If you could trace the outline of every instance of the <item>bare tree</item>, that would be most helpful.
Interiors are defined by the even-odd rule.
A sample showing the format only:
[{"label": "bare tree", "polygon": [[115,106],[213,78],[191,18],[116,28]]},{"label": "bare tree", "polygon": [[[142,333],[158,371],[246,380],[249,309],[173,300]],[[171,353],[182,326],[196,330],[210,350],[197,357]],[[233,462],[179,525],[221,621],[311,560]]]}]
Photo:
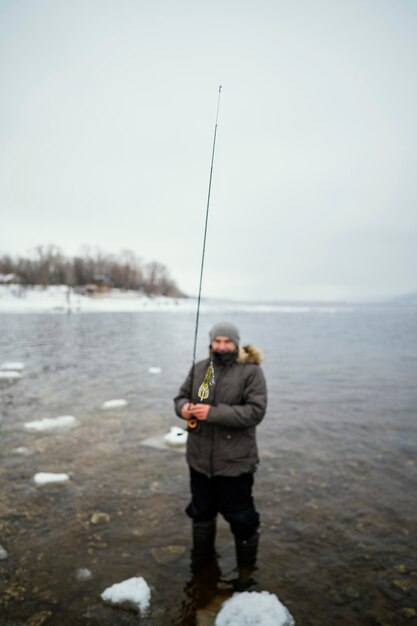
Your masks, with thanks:
[{"label": "bare tree", "polygon": [[0,256],[0,273],[17,273],[23,283],[43,285],[64,284],[76,287],[81,287],[94,282],[106,280],[111,285],[116,288],[142,291],[149,295],[162,295],[179,297],[183,295],[169,275],[168,269],[162,264],[155,261],[145,264],[132,250],[124,249],[117,255],[105,253],[98,249],[93,250],[88,246],[83,246],[80,254],[71,258],[66,257],[57,246],[50,244],[37,246],[28,257],[19,257],[15,259],[8,255]]}]

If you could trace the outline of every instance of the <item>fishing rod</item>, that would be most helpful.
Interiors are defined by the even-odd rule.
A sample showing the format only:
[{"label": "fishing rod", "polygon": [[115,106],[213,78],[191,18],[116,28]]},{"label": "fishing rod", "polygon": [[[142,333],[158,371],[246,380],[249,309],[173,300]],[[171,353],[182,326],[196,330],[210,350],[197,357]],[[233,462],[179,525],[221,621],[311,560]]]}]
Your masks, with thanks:
[{"label": "fishing rod", "polygon": [[[191,379],[191,395],[193,389],[196,359],[197,341],[198,335],[200,308],[205,256],[209,212],[214,161],[218,123],[221,93],[222,87],[220,84],[218,92],[217,109],[212,148],[211,162],[206,210],[201,262],[196,317],[194,339]],[[201,401],[208,398],[209,394],[209,385],[215,384],[214,370],[212,360],[211,360],[203,381],[198,391],[198,395]],[[195,417],[188,420],[188,429],[195,430],[198,426],[198,421]]]}]

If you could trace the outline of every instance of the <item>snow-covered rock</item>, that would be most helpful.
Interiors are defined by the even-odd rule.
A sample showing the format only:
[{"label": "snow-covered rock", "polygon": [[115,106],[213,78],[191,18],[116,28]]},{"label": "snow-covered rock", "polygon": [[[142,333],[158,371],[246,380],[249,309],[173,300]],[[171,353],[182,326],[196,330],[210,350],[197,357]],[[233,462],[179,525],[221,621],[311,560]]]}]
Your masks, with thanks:
[{"label": "snow-covered rock", "polygon": [[152,366],[148,369],[149,374],[156,375],[160,374],[162,371],[162,369],[160,367]]},{"label": "snow-covered rock", "polygon": [[108,588],[101,594],[101,598],[106,602],[117,605],[123,605],[127,607],[136,609],[141,613],[145,613],[148,609],[150,605],[151,591],[149,586],[143,577],[133,577],[120,583],[117,583]]},{"label": "snow-covered rock", "polygon": [[67,415],[69,416],[62,416],[54,418],[43,418],[40,420],[31,421],[24,424],[25,429],[31,431],[43,431],[60,429],[71,428],[77,425],[79,423],[74,416]]},{"label": "snow-covered rock", "polygon": [[170,432],[164,436],[164,440],[169,446],[173,446],[175,447],[180,446],[184,446],[187,441],[188,433],[184,430],[178,427],[171,427]]},{"label": "snow-covered rock", "polygon": [[230,599],[226,600],[216,618],[215,626],[294,626],[295,622],[288,610],[279,600],[277,596],[265,591],[260,592],[251,592],[235,593]]},{"label": "snow-covered rock", "polygon": [[57,483],[66,483],[69,479],[69,475],[65,473],[50,473],[40,472],[34,475],[33,481],[38,485],[41,485]]},{"label": "snow-covered rock", "polygon": [[128,402],[126,400],[122,399],[115,399],[107,401],[106,401],[102,404],[101,409],[106,410],[117,408],[121,408],[127,406]]}]

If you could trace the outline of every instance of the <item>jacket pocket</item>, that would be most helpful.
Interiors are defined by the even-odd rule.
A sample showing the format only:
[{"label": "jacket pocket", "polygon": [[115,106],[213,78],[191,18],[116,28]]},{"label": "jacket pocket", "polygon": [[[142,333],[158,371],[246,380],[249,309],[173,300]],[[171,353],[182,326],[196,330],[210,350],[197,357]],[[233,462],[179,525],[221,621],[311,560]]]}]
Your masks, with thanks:
[{"label": "jacket pocket", "polygon": [[252,455],[252,446],[253,438],[247,430],[230,429],[230,430],[225,429],[220,432],[218,443],[219,457],[224,459],[227,462],[234,462],[238,463],[250,459]]}]

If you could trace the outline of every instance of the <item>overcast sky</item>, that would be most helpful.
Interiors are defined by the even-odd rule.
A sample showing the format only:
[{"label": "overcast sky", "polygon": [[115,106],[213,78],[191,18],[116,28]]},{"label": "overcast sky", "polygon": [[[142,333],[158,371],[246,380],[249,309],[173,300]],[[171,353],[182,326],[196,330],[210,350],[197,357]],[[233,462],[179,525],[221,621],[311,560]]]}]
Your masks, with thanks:
[{"label": "overcast sky", "polygon": [[39,244],[55,244],[70,256],[86,244],[110,253],[130,249],[146,261],[156,260],[166,265],[180,287],[191,295],[197,292],[218,88],[222,88],[210,211],[203,296],[249,299],[375,299],[417,289],[417,1],[405,0],[0,0],[0,253],[25,254]]}]

